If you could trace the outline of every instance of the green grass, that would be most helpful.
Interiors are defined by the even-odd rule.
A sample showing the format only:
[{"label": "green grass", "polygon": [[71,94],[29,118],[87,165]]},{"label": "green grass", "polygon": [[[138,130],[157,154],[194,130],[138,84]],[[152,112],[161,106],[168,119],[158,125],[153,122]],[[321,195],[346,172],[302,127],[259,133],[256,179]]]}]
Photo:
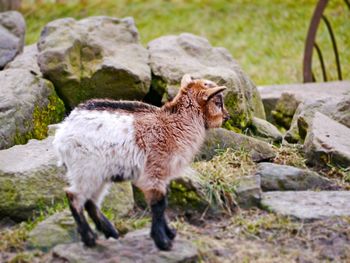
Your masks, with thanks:
[{"label": "green grass", "polygon": [[[133,16],[140,33],[142,42],[145,46],[149,41],[162,35],[177,34],[184,32],[190,32],[208,38],[213,45],[226,47],[258,86],[259,85],[302,82],[302,60],[305,38],[316,0],[286,0],[282,1],[276,0],[225,0],[167,0],[142,1],[138,0],[81,0],[65,1],[67,4],[55,4],[51,1],[23,0],[23,11],[27,24],[27,36],[26,40],[28,44],[36,42],[44,25],[50,21],[64,17],[73,17],[77,19],[97,15],[105,15],[117,17]],[[326,13],[332,24],[337,38],[345,79],[350,79],[350,12],[342,0],[331,0]],[[328,50],[325,54],[327,65],[330,69],[331,74],[330,79],[336,79],[334,58],[330,50],[330,41],[324,25],[321,25],[318,36],[321,47]],[[316,70],[316,76],[319,81],[321,80],[320,70]],[[319,62],[315,60],[315,68]]]}]

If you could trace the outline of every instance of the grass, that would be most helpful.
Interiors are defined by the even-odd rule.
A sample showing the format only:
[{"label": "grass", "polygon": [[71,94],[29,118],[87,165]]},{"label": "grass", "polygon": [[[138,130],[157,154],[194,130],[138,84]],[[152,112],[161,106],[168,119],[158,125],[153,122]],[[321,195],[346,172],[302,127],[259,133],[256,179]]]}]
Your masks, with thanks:
[{"label": "grass", "polygon": [[[289,83],[302,82],[302,58],[308,26],[317,0],[303,0],[299,1],[289,0],[280,1],[276,0],[233,0],[170,0],[166,1],[160,0],[149,1],[133,0],[79,0],[67,1],[63,4],[55,4],[51,1],[23,0],[23,13],[27,23],[27,44],[37,42],[41,31],[45,24],[55,19],[66,17],[72,17],[79,19],[89,16],[104,15],[119,17],[133,16],[141,36],[141,41],[145,45],[151,40],[164,35],[190,32],[208,38],[213,45],[226,47],[257,85]],[[326,10],[326,14],[332,23],[337,39],[345,79],[350,79],[350,22],[350,13],[342,0],[331,0]],[[331,71],[330,79],[336,79],[336,74],[333,54],[330,52],[331,46],[325,26],[321,24],[318,35],[318,41],[325,54],[326,65]],[[315,69],[316,79],[321,80],[320,70]],[[314,63],[316,68],[319,60],[315,59]]]},{"label": "grass", "polygon": [[196,244],[203,262],[273,262],[347,262],[350,256],[350,245],[348,241],[350,237],[350,217],[327,219],[320,221],[305,222],[301,221],[296,221],[289,217],[278,215],[255,209],[242,210],[230,217],[221,218],[220,221],[216,220],[207,220],[201,225],[189,224],[182,218],[178,218],[174,223],[182,237],[186,237]]},{"label": "grass", "polygon": [[239,178],[252,174],[255,168],[255,164],[247,152],[243,151],[236,151],[230,148],[215,156],[212,160],[197,162],[192,165],[194,169],[198,172],[199,178],[199,189],[201,194],[212,207],[217,207],[232,213],[232,209],[237,205],[234,199],[235,195],[235,191]]}]

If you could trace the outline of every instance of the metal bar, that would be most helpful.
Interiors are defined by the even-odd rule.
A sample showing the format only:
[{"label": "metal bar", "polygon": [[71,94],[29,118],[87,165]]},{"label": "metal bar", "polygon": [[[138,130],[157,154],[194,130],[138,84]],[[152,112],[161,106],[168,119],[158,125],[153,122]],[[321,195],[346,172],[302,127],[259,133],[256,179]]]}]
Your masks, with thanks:
[{"label": "metal bar", "polygon": [[349,9],[350,11],[350,2],[348,0],[344,0]]},{"label": "metal bar", "polygon": [[326,83],[327,80],[327,77],[326,70],[324,62],[323,57],[321,50],[316,42],[315,41],[314,46],[317,52],[320,62],[322,71],[323,79]]},{"label": "metal bar", "polygon": [[303,79],[304,83],[307,82],[312,82],[312,61],[313,49],[315,42],[316,33],[324,10],[328,4],[328,0],[319,0],[314,12],[313,15],[311,22],[309,26],[304,52],[303,67]]},{"label": "metal bar", "polygon": [[334,52],[335,56],[335,60],[337,68],[338,78],[340,80],[342,80],[342,75],[341,68],[340,59],[337,47],[335,36],[332,29],[331,25],[329,21],[325,15],[322,15],[322,18],[325,23],[326,26],[330,35]]}]

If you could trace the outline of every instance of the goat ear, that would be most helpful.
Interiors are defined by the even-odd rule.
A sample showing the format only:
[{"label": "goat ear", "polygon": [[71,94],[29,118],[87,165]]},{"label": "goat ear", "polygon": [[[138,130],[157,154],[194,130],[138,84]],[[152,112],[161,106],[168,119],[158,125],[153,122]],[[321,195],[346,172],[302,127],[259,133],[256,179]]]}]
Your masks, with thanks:
[{"label": "goat ear", "polygon": [[181,89],[185,89],[189,84],[193,82],[193,78],[188,74],[186,74],[182,77],[181,82]]},{"label": "goat ear", "polygon": [[222,86],[218,86],[220,87],[210,88],[205,90],[204,93],[203,98],[206,102],[207,101],[214,96],[219,93],[225,90],[228,87]]}]

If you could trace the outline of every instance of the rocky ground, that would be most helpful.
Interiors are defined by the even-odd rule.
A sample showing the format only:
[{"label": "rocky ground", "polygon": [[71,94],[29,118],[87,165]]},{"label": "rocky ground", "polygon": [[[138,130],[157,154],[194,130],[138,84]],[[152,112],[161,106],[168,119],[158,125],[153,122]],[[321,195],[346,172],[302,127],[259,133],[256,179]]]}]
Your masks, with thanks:
[{"label": "rocky ground", "polygon": [[[0,32],[7,32],[0,35],[0,187],[0,262],[333,262],[350,262],[350,256],[350,81],[321,84],[299,84],[283,86],[256,87],[225,48],[213,47],[205,38],[185,33],[175,36],[163,36],[150,42],[146,48],[139,43],[138,32],[132,18],[92,17],[78,21],[66,18],[53,21],[44,28],[37,45],[23,47],[25,24],[19,12],[0,13]],[[204,144],[192,165],[192,172],[172,182],[170,186],[168,215],[172,225],[179,231],[172,252],[159,252],[149,237],[150,216],[141,193],[129,183],[115,184],[103,205],[103,210],[123,236],[118,240],[105,240],[101,235],[96,248],[86,248],[81,243],[64,197],[63,188],[66,184],[64,167],[58,167],[51,144],[56,128],[48,124],[57,123],[79,103],[92,97],[141,100],[159,106],[171,99],[177,91],[179,82],[185,72],[199,78],[207,78],[227,86],[225,104],[231,116],[225,127],[209,131]]]}]

